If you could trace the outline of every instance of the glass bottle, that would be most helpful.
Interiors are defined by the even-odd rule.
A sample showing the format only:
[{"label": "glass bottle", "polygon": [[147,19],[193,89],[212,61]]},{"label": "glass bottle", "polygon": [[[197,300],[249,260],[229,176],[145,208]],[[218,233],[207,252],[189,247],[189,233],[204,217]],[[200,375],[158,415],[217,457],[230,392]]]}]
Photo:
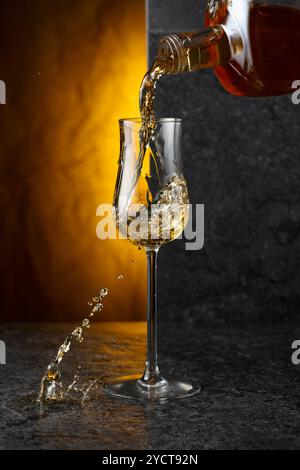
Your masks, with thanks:
[{"label": "glass bottle", "polygon": [[294,88],[294,82],[300,79],[300,0],[270,0],[264,3],[253,0],[209,0],[205,15],[205,30],[191,33],[187,32],[172,34],[161,39],[156,60],[163,66],[165,73],[174,74],[199,70],[203,68],[213,68],[218,79],[224,88],[232,94],[243,96],[268,96],[279,95],[292,92]]}]

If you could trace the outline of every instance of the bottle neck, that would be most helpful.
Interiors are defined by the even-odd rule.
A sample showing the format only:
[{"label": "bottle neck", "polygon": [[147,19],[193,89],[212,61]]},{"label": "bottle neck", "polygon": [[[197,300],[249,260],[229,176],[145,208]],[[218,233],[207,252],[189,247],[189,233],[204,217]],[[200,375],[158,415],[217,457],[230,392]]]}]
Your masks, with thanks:
[{"label": "bottle neck", "polygon": [[202,68],[215,67],[220,65],[224,65],[229,62],[231,58],[230,45],[226,34],[222,26],[218,25],[198,33],[180,33],[167,36],[161,39],[158,50],[157,59],[159,63],[164,69],[167,74],[176,74],[184,72],[195,71]]}]

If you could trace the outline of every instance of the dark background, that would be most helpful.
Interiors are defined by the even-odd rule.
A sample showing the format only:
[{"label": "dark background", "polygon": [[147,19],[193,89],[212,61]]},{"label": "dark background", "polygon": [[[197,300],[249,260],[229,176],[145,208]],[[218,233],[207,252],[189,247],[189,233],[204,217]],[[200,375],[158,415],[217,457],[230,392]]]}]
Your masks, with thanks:
[{"label": "dark background", "polygon": [[[176,242],[160,251],[160,278],[159,287],[161,315],[167,318],[185,321],[208,320],[225,323],[242,322],[277,322],[296,318],[299,312],[300,254],[300,188],[299,129],[300,107],[292,104],[290,95],[265,99],[235,97],[223,92],[211,70],[164,78],[158,86],[156,106],[160,116],[180,116],[184,118],[183,149],[185,172],[188,181],[191,203],[205,203],[205,245],[202,251],[184,251],[183,243]],[[204,0],[149,0],[149,29],[150,61],[154,56],[159,37],[170,32],[199,29],[203,24]]]}]

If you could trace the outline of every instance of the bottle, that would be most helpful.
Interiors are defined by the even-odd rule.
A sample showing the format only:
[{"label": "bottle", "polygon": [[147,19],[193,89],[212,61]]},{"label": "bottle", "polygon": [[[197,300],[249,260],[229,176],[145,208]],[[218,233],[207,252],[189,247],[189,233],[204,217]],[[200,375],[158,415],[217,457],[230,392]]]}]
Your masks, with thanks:
[{"label": "bottle", "polygon": [[160,42],[156,61],[163,66],[165,73],[174,74],[198,70],[209,67],[213,68],[218,79],[224,88],[232,94],[242,96],[273,96],[293,92],[293,82],[300,79],[300,9],[296,9],[296,0],[284,0],[285,5],[280,5],[280,0],[274,3],[259,3],[253,0],[209,0],[205,16],[205,22],[206,30],[195,33],[185,33],[173,34],[162,38]]}]

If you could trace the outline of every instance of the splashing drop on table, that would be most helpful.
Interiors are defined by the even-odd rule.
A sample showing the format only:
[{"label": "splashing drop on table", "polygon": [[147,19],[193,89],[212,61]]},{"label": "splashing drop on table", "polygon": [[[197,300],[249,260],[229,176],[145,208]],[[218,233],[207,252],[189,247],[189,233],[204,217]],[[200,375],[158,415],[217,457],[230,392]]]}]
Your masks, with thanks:
[{"label": "splashing drop on table", "polygon": [[[65,339],[63,343],[60,345],[56,354],[53,358],[51,362],[47,367],[46,372],[41,381],[40,388],[37,400],[40,403],[44,403],[51,400],[61,400],[64,395],[64,390],[62,380],[62,375],[59,366],[64,357],[69,351],[74,341],[81,343],[84,341],[84,330],[90,328],[90,325],[95,313],[100,312],[103,308],[102,300],[108,293],[108,289],[103,287],[97,296],[93,297],[92,301],[88,301],[88,305],[91,309],[88,316],[84,318],[80,326],[76,327]],[[75,374],[72,382],[67,389],[66,393],[68,394],[71,390],[75,390],[80,376],[80,368],[78,368]]]}]

